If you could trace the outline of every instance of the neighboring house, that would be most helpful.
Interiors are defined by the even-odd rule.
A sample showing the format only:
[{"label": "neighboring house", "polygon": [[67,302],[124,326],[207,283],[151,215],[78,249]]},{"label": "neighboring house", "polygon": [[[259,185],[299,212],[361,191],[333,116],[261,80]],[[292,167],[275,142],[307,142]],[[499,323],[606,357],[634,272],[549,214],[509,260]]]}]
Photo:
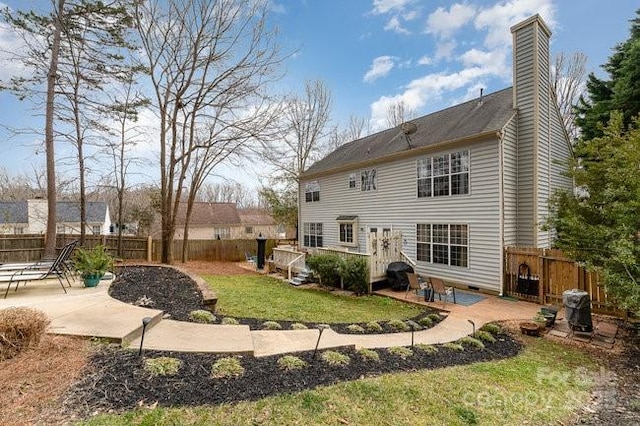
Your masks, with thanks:
[{"label": "neighboring house", "polygon": [[417,272],[443,278],[454,283],[502,293],[504,246],[550,247],[553,235],[542,227],[548,212],[549,196],[558,188],[572,189],[572,181],[563,175],[563,162],[572,155],[571,146],[550,86],[549,65],[549,40],[551,32],[541,18],[536,15],[512,27],[514,46],[513,86],[411,121],[400,126],[345,144],[303,172],[300,183],[299,219],[303,247],[336,247],[367,254],[372,231],[400,231],[402,252],[416,263]]},{"label": "neighboring house", "polygon": [[[47,200],[39,199],[32,199],[20,201],[0,201],[0,231],[5,234],[42,234],[46,232],[48,209]],[[81,234],[80,207],[79,202],[58,201],[56,211],[57,234]],[[85,228],[86,234],[103,235],[109,234],[111,223],[108,205],[104,202],[86,202],[86,209],[87,214]]]},{"label": "neighboring house", "polygon": [[[271,216],[261,211],[252,211],[242,212],[238,210],[236,203],[223,203],[195,202],[189,223],[189,233],[188,238],[192,240],[201,239],[254,239],[261,235],[269,239],[281,238],[279,234],[280,229]],[[186,212],[186,203],[179,207],[176,225],[175,239],[179,240],[183,239],[184,227]]]}]

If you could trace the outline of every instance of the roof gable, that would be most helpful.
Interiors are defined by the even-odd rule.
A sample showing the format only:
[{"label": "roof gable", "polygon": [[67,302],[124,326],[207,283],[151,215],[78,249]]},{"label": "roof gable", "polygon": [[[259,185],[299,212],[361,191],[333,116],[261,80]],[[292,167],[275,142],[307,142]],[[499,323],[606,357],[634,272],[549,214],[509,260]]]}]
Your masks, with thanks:
[{"label": "roof gable", "polygon": [[302,176],[330,171],[364,161],[382,159],[393,154],[434,145],[445,142],[460,140],[494,131],[500,130],[515,113],[512,103],[512,87],[484,96],[481,103],[478,98],[410,121],[415,127],[415,131],[409,134],[408,138],[399,126],[353,141],[341,146],[321,160],[315,163],[304,172]]}]

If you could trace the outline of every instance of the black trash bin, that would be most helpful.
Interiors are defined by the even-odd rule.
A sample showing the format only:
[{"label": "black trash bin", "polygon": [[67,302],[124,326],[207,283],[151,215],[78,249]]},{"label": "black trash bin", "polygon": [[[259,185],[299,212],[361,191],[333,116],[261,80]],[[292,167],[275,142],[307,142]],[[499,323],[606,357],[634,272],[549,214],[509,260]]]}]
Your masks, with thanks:
[{"label": "black trash bin", "polygon": [[563,292],[563,303],[567,320],[572,329],[590,333],[593,329],[591,315],[591,304],[589,295],[587,292],[577,289],[574,289]]},{"label": "black trash bin", "polygon": [[409,284],[408,280],[407,273],[414,273],[414,270],[412,266],[404,262],[393,262],[388,265],[386,272],[388,282],[392,290],[397,291],[406,291]]}]

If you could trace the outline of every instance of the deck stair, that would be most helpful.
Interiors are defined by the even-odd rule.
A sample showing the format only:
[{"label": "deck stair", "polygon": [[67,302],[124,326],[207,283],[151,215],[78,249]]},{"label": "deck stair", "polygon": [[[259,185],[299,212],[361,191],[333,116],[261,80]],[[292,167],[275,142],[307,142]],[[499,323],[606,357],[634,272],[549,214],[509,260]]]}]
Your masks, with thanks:
[{"label": "deck stair", "polygon": [[296,275],[293,279],[289,280],[289,283],[295,286],[298,286],[306,283],[310,280],[312,273],[312,271],[305,266],[305,268],[296,274]]}]

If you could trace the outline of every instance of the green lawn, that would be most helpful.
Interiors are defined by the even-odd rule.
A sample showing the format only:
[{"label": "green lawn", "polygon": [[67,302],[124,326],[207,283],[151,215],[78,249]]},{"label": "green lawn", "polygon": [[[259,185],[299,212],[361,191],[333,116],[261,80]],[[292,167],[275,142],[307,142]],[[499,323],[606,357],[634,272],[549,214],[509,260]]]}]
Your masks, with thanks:
[{"label": "green lawn", "polygon": [[392,374],[348,382],[294,394],[271,397],[257,401],[210,407],[140,409],[120,415],[99,416],[82,424],[91,425],[337,425],[466,425],[559,424],[570,416],[572,408],[577,407],[588,399],[596,369],[594,361],[582,352],[544,339],[528,338],[526,350],[517,357],[497,362],[490,362],[431,371]]},{"label": "green lawn", "polygon": [[218,314],[235,317],[248,317],[272,320],[285,320],[307,322],[336,323],[348,323],[411,318],[422,312],[420,308],[384,297],[374,296],[339,296],[326,291],[296,288],[287,283],[269,277],[250,275],[235,275],[233,276],[208,276],[204,277],[219,298],[216,307]]}]

